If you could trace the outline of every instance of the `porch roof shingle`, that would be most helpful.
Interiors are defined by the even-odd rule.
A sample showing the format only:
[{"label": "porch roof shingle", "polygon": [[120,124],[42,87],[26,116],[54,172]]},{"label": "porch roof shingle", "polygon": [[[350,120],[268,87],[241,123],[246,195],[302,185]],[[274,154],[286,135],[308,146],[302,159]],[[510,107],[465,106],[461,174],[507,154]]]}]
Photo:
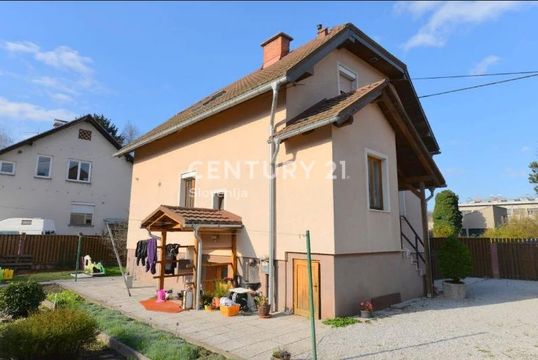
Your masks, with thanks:
[{"label": "porch roof shingle", "polygon": [[242,226],[242,222],[241,217],[230,212],[223,210],[204,208],[192,208],[162,205],[141,222],[141,227],[150,230],[162,230],[175,231],[190,230],[196,225],[216,225],[222,227],[238,227]]}]

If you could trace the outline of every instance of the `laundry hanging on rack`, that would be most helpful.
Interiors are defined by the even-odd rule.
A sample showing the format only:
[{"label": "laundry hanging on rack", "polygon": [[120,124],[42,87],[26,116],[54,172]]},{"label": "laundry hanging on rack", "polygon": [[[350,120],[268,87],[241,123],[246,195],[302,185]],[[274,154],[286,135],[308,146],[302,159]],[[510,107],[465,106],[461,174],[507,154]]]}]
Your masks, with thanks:
[{"label": "laundry hanging on rack", "polygon": [[153,274],[157,273],[156,272],[157,254],[157,239],[153,237],[151,239],[147,240],[147,253],[146,268],[146,272],[150,271]]},{"label": "laundry hanging on rack", "polygon": [[137,242],[135,253],[136,261],[136,265],[139,266],[141,262],[144,267],[146,263],[147,251],[147,244],[148,240],[141,240]]}]

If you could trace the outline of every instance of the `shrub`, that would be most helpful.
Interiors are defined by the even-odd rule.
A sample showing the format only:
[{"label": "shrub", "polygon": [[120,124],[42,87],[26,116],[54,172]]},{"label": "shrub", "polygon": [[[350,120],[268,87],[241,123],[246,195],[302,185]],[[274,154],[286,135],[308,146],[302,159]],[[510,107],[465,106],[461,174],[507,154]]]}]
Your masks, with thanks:
[{"label": "shrub", "polygon": [[60,309],[55,311],[46,311],[33,314],[27,318],[12,323],[3,331],[0,340],[0,346],[4,357],[23,360],[30,359],[65,359],[76,358],[82,346],[95,341],[97,325],[95,321],[83,311],[72,309]]},{"label": "shrub", "polygon": [[351,325],[362,322],[352,317],[336,317],[336,318],[324,320],[323,324],[331,326],[333,328],[345,327]]},{"label": "shrub", "polygon": [[212,296],[220,298],[225,296],[228,294],[231,287],[230,284],[225,281],[221,280],[217,280],[216,282],[215,280],[215,289]]},{"label": "shrub", "polygon": [[47,299],[57,305],[55,307],[72,307],[79,303],[83,300],[80,296],[73,292],[68,290],[64,290],[56,293],[52,293],[47,295]]},{"label": "shrub", "polygon": [[36,311],[40,304],[45,298],[45,294],[41,286],[36,281],[29,281],[25,282],[19,282],[11,283],[0,292],[0,310],[7,315],[15,318],[28,316],[32,312]]},{"label": "shrub", "polygon": [[470,275],[472,268],[471,257],[468,248],[457,238],[454,235],[446,239],[441,248],[439,254],[439,267],[443,276],[451,279],[453,283],[461,283],[461,279],[462,279]]},{"label": "shrub", "polygon": [[508,222],[496,228],[487,230],[482,236],[493,238],[538,238],[538,215],[533,217],[521,216],[522,217],[517,216],[509,218]]},{"label": "shrub", "polygon": [[432,214],[433,220],[433,233],[435,237],[458,236],[462,227],[462,215],[458,206],[459,198],[455,193],[449,190],[444,190],[436,195],[434,209]]}]

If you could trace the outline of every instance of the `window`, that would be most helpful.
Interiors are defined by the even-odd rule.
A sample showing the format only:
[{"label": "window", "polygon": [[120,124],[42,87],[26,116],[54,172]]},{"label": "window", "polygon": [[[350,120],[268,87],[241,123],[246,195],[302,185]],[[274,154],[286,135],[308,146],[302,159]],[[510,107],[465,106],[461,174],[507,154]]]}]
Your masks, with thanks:
[{"label": "window", "polygon": [[92,131],[89,130],[79,129],[79,133],[78,138],[82,140],[84,140],[91,141]]},{"label": "window", "polygon": [[36,172],[36,177],[47,178],[51,178],[52,157],[51,156],[39,155],[37,159]]},{"label": "window", "polygon": [[30,219],[25,219],[21,220],[21,225],[32,225],[32,220]]},{"label": "window", "polygon": [[68,160],[68,172],[67,179],[73,181],[86,182],[90,182],[91,172],[91,163],[89,162],[77,160]]},{"label": "window", "polygon": [[342,94],[348,93],[356,90],[357,86],[357,74],[345,66],[343,65],[338,65],[338,83],[339,93]]},{"label": "window", "polygon": [[368,204],[370,209],[375,210],[380,210],[389,211],[388,187],[388,180],[387,161],[384,155],[369,153],[367,155],[367,164]]},{"label": "window", "polygon": [[181,206],[190,208],[194,207],[195,193],[195,176],[188,174],[190,175],[183,175],[181,181],[180,204]]},{"label": "window", "polygon": [[224,206],[224,194],[223,192],[213,193],[213,208],[219,210],[223,210]]},{"label": "window", "polygon": [[6,161],[0,161],[0,174],[9,175],[15,175],[15,166],[16,166],[14,162]]},{"label": "window", "polygon": [[95,206],[93,204],[81,203],[72,203],[71,207],[70,220],[70,226],[93,226],[93,218],[94,210]]}]

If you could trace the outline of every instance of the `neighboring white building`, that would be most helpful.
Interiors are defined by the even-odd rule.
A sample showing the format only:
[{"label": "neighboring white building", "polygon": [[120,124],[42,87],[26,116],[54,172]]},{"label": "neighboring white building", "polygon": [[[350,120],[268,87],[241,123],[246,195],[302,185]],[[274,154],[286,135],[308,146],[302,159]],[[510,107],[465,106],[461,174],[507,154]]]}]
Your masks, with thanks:
[{"label": "neighboring white building", "polygon": [[512,217],[519,217],[538,216],[538,198],[528,198],[524,197],[512,200],[502,199],[493,199],[482,201],[476,201],[458,204],[463,216],[463,224],[462,228],[463,234],[468,236],[481,235],[486,229],[498,227],[503,224]]},{"label": "neighboring white building", "polygon": [[57,234],[101,234],[105,228],[104,219],[128,219],[132,166],[132,160],[129,155],[119,158],[112,156],[121,146],[89,114],[71,122],[55,121],[53,128],[47,131],[0,150],[0,220],[8,218],[42,218],[54,220]]}]

